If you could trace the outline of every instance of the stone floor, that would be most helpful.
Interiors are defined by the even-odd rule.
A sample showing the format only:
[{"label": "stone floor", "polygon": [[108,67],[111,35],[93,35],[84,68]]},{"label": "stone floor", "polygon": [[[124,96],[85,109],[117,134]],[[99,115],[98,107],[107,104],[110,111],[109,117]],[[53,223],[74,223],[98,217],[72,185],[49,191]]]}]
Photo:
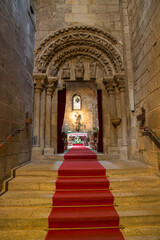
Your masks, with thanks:
[{"label": "stone floor", "polygon": [[[8,240],[12,239],[16,240],[45,239],[48,227],[48,216],[52,207],[52,197],[55,190],[55,182],[57,177],[58,171],[57,171],[62,162],[61,160],[51,160],[49,161],[40,161],[32,162],[16,170],[16,178],[8,182],[8,191],[0,197],[0,239],[4,240]],[[115,202],[118,206],[116,208],[120,216],[120,224],[126,227],[122,230],[126,240],[160,240],[160,178],[154,175],[153,168],[141,163],[134,161],[130,161],[114,160],[110,161],[106,160],[101,160],[100,163],[107,169],[106,174],[110,180],[112,191],[115,197]]]}]

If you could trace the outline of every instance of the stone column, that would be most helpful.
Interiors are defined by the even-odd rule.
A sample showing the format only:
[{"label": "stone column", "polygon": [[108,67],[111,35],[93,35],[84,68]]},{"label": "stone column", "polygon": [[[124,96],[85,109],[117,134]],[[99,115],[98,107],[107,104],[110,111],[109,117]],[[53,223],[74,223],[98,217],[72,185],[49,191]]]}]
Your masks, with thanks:
[{"label": "stone column", "polygon": [[34,136],[34,145],[39,146],[40,144],[40,107],[41,93],[43,89],[46,77],[46,74],[40,73],[38,74],[34,74],[34,105]]},{"label": "stone column", "polygon": [[40,122],[41,104],[41,94],[43,90],[44,85],[46,80],[46,74],[44,73],[37,73],[33,75],[34,83],[34,118],[33,141],[32,158],[34,160],[38,158],[38,155],[39,157],[41,153],[40,152]]},{"label": "stone column", "polygon": [[45,145],[44,154],[47,155],[53,155],[54,153],[54,149],[52,145],[51,147],[51,143],[52,127],[52,100],[53,92],[54,92],[57,81],[57,77],[48,77],[48,82],[46,94],[46,114],[45,131]]},{"label": "stone column", "polygon": [[117,117],[116,104],[115,87],[114,81],[113,77],[107,77],[104,79],[104,83],[106,87],[106,88],[109,98],[110,117],[111,123],[111,145],[108,149],[108,152],[111,153],[117,153],[117,135],[116,128],[113,126],[112,121],[114,119]]},{"label": "stone column", "polygon": [[118,89],[120,93],[121,110],[121,121],[122,137],[122,145],[121,158],[126,159],[127,159],[127,126],[126,109],[125,92],[125,78],[123,73],[121,74],[117,74],[114,76]]}]

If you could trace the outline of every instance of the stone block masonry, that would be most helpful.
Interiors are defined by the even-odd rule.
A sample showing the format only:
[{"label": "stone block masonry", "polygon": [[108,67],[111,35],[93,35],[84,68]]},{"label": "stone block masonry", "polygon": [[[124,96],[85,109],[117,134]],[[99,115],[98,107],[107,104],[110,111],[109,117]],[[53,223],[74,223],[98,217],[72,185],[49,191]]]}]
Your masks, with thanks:
[{"label": "stone block masonry", "polygon": [[35,29],[31,17],[28,12],[28,0],[18,1],[11,1],[1,0],[0,7],[0,73],[0,84],[1,88],[0,93],[0,144],[14,128],[22,128],[25,130],[10,140],[0,151],[0,191],[1,189],[3,180],[10,176],[10,170],[22,163],[30,160],[31,145],[32,127],[31,125],[25,125],[26,112],[28,112],[30,118],[32,118],[33,108],[33,81],[32,77],[33,67],[33,53],[34,45]]},{"label": "stone block masonry", "polygon": [[[160,8],[160,1],[156,0],[146,1],[135,1],[127,0],[127,6],[129,18],[130,35],[131,35],[132,54],[134,73],[135,99],[135,105],[136,115],[140,114],[141,109],[142,105],[146,111],[146,120],[145,125],[148,125],[160,138],[160,123],[159,119],[160,113],[160,58],[159,56],[160,52],[160,14],[159,16]],[[146,162],[152,165],[159,170],[160,168],[160,150],[152,140],[148,137],[138,134],[139,130],[137,125],[137,137],[138,141],[137,146],[137,156],[142,159]]]},{"label": "stone block masonry", "polygon": [[49,0],[43,1],[37,0],[37,11],[36,15],[37,19],[36,38],[36,49],[41,42],[45,39],[47,35],[51,34],[56,31],[63,28],[75,25],[89,25],[97,27],[107,31],[119,40],[122,41],[121,34],[120,13],[119,4],[119,0],[70,0],[60,1]]}]

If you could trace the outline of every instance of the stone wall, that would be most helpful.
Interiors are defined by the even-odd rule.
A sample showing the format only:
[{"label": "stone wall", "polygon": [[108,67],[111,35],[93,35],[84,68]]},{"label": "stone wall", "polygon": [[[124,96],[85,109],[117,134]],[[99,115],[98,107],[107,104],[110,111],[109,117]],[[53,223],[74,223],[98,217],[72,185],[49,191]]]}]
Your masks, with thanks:
[{"label": "stone wall", "polygon": [[[160,0],[147,0],[141,1],[127,0],[127,8],[128,12],[131,41],[132,57],[133,61],[134,77],[135,103],[135,115],[141,114],[141,107],[144,107],[146,111],[146,118],[145,125],[149,126],[160,138],[160,13]],[[158,170],[160,167],[160,151],[156,144],[153,142],[149,136],[143,136],[139,131],[139,123],[137,123],[137,157],[142,160],[152,165]]]},{"label": "stone wall", "polygon": [[37,11],[36,44],[36,48],[39,46],[40,42],[46,38],[50,34],[60,29],[76,25],[85,25],[94,26],[103,30],[107,31],[117,39],[121,41],[121,28],[120,19],[119,0],[44,0],[37,0]]},{"label": "stone wall", "polygon": [[3,180],[10,176],[10,170],[23,162],[30,160],[31,144],[32,126],[25,124],[26,113],[28,112],[28,116],[32,119],[33,107],[33,82],[32,78],[33,64],[33,53],[35,29],[33,25],[33,20],[29,14],[28,9],[28,0],[18,1],[2,0],[0,4],[0,77],[0,84],[1,88],[0,93],[0,144],[14,128],[20,128],[24,130],[6,143],[0,150],[0,191],[1,189]]}]

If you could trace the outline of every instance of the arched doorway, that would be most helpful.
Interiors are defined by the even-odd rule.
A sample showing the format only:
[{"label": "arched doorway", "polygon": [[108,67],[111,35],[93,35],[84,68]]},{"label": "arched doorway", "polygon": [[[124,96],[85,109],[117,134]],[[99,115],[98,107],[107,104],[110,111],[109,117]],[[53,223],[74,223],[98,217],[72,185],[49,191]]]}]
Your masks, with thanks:
[{"label": "arched doorway", "polygon": [[[71,81],[70,80],[66,82],[66,103],[64,119],[62,129],[62,131],[65,136],[65,150],[67,146],[66,143],[70,145],[77,143],[83,144],[87,146],[91,146],[94,150],[98,150],[99,127],[97,103],[97,90],[94,82],[86,81],[88,80],[78,81],[75,80]],[[60,103],[61,101],[60,97],[59,99]],[[99,151],[103,151],[100,148]],[[59,103],[59,107],[61,107]],[[102,143],[102,138],[101,141]]]},{"label": "arched doorway", "polygon": [[35,69],[34,73],[35,93],[34,135],[36,140],[35,142],[34,149],[42,154],[50,154],[57,153],[57,109],[58,91],[63,90],[69,82],[83,82],[87,81],[91,84],[94,83],[96,90],[100,90],[102,94],[103,127],[103,153],[116,153],[122,150],[127,153],[127,133],[125,106],[125,83],[122,53],[122,45],[114,38],[107,33],[95,28],[91,27],[78,26],[61,30],[50,36],[40,45],[35,54]]}]

